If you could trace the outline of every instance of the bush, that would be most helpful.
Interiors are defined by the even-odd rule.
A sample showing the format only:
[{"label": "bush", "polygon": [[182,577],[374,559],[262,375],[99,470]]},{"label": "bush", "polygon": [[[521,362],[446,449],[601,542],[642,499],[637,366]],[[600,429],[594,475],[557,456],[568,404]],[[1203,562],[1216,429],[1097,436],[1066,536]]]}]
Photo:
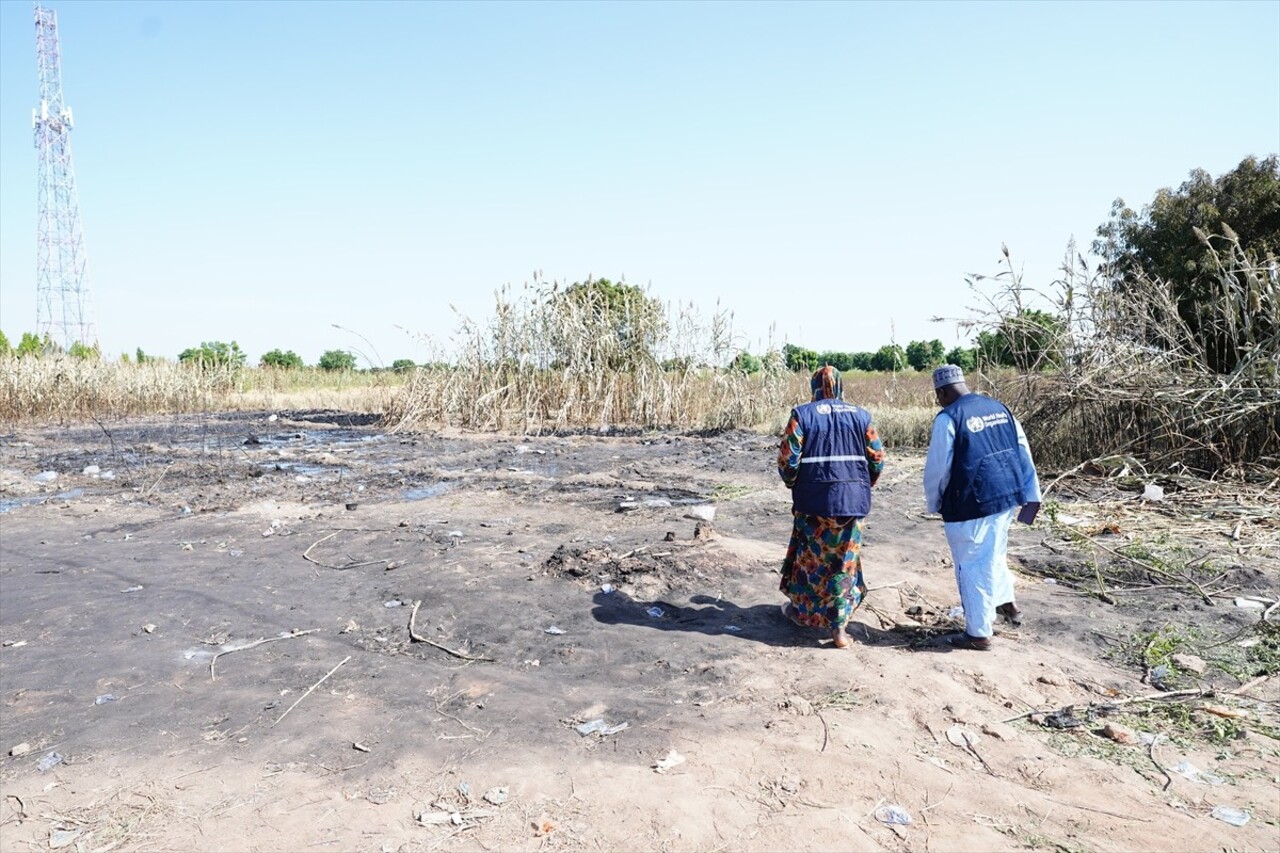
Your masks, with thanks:
[{"label": "bush", "polygon": [[409,359],[397,359],[392,362],[391,369],[396,372],[404,372],[412,370],[417,366],[413,360]]},{"label": "bush", "polygon": [[260,366],[284,369],[299,369],[305,366],[303,359],[293,351],[282,351],[278,348],[265,353],[260,360]]},{"label": "bush", "polygon": [[0,356],[6,356],[10,354],[12,347],[6,335],[0,330]]},{"label": "bush", "polygon": [[77,341],[72,344],[66,353],[71,357],[83,360],[97,360],[100,356],[100,352],[97,346],[93,346]]},{"label": "bush", "polygon": [[201,342],[200,347],[188,348],[178,355],[178,360],[182,363],[192,363],[202,367],[225,367],[238,368],[244,365],[247,357],[234,340],[229,344],[218,341]]},{"label": "bush", "polygon": [[757,357],[745,351],[738,353],[729,365],[728,370],[749,375],[760,372],[761,368],[761,360]]},{"label": "bush", "polygon": [[323,370],[327,371],[354,370],[356,366],[356,358],[351,352],[342,350],[332,350],[324,352],[318,362],[318,366]]}]

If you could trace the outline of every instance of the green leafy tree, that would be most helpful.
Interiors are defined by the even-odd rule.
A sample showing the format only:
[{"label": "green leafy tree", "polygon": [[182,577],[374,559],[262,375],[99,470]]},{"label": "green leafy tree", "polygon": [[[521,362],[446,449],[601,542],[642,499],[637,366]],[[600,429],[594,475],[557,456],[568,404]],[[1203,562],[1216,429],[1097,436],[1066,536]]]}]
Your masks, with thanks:
[{"label": "green leafy tree", "polygon": [[819,365],[830,365],[843,372],[852,369],[852,353],[830,351],[820,353],[818,361]]},{"label": "green leafy tree", "polygon": [[901,346],[894,344],[881,346],[872,357],[872,369],[880,372],[900,371],[908,366],[905,352]]},{"label": "green leafy tree", "polygon": [[942,363],[945,356],[945,347],[940,340],[935,339],[930,341],[911,341],[906,348],[905,353],[908,363],[918,371],[930,370]]},{"label": "green leafy tree", "polygon": [[977,365],[977,350],[973,347],[961,347],[957,346],[948,352],[945,357],[945,362],[959,367],[967,373],[976,369]]},{"label": "green leafy tree", "polygon": [[322,354],[317,364],[324,371],[350,371],[356,369],[356,357],[351,352],[343,350],[329,350]]},{"label": "green leafy tree", "polygon": [[147,355],[141,347],[136,348],[135,359],[136,363],[140,365],[153,361],[153,357]]},{"label": "green leafy tree", "polygon": [[549,301],[551,363],[561,367],[589,370],[601,369],[630,370],[644,363],[653,363],[656,346],[667,337],[668,326],[665,308],[660,300],[650,297],[641,287],[602,279],[589,279],[570,285],[566,290],[554,292]]},{"label": "green leafy tree", "polygon": [[303,359],[292,350],[282,351],[278,348],[265,353],[260,360],[260,366],[282,369],[299,369],[305,366]]},{"label": "green leafy tree", "polygon": [[793,372],[813,373],[817,369],[820,363],[818,353],[813,350],[804,348],[791,344],[785,344],[782,353],[787,369]]},{"label": "green leafy tree", "polygon": [[0,330],[0,356],[7,356],[11,353],[12,349],[10,342],[6,335]]},{"label": "green leafy tree", "polygon": [[977,337],[974,355],[977,364],[1012,367],[1022,370],[1044,369],[1060,363],[1061,322],[1057,317],[1041,310],[1025,309],[1020,313],[1004,319],[996,329],[981,331]]},{"label": "green leafy tree", "polygon": [[247,357],[235,341],[228,343],[217,341],[202,342],[199,347],[189,348],[181,352],[178,357],[179,362],[193,364],[203,367],[214,368],[219,367],[240,368],[245,364]]},{"label": "green leafy tree", "polygon": [[409,359],[395,359],[391,365],[391,370],[398,372],[407,372],[412,370],[417,366],[413,360]]},{"label": "green leafy tree", "polygon": [[44,345],[39,337],[33,333],[29,332],[24,332],[15,350],[15,354],[20,357],[40,357],[44,352]]},{"label": "green leafy tree", "polygon": [[731,362],[728,369],[732,372],[738,372],[750,375],[760,372],[762,366],[761,359],[745,351],[740,351]]},{"label": "green leafy tree", "polygon": [[870,372],[874,371],[874,354],[869,352],[851,352],[850,359],[851,369],[859,371]]},{"label": "green leafy tree", "polygon": [[1176,302],[1177,311],[1195,339],[1204,339],[1209,369],[1229,373],[1239,360],[1239,348],[1272,335],[1277,330],[1244,324],[1214,322],[1223,307],[1217,300],[1219,271],[1217,254],[1229,250],[1234,236],[1251,262],[1262,265],[1280,256],[1280,157],[1274,154],[1264,159],[1248,156],[1235,169],[1217,178],[1198,168],[1178,189],[1161,188],[1152,201],[1138,212],[1126,206],[1122,199],[1115,200],[1109,221],[1098,228],[1093,250],[1106,262],[1106,268],[1120,291],[1132,288],[1144,275],[1165,283]]},{"label": "green leafy tree", "polygon": [[100,356],[100,349],[95,345],[91,346],[79,341],[72,343],[67,352],[71,357],[83,360],[98,360]]}]

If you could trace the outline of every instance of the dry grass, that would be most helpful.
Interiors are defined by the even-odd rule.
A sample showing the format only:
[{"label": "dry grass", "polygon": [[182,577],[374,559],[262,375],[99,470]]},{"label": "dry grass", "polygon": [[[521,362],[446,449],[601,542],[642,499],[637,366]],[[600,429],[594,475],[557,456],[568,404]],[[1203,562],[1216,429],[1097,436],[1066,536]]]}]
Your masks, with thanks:
[{"label": "dry grass", "polygon": [[[1168,283],[1140,275],[1123,286],[1070,250],[1060,279],[1041,292],[1026,286],[1012,268],[996,277],[1003,291],[990,298],[988,311],[977,324],[992,329],[1016,321],[1025,297],[1036,292],[1052,304],[1061,329],[1042,354],[1024,353],[1022,359],[1037,368],[1020,374],[987,377],[989,386],[1021,416],[1039,461],[1065,469],[1095,458],[1121,454],[1142,457],[1150,468],[1216,474],[1256,465],[1273,470],[1280,468],[1280,285],[1271,262],[1250,259],[1229,232],[1227,250],[1214,252],[1218,265],[1217,295],[1197,306],[1205,333],[1196,336],[1179,314],[1176,295]],[[1244,341],[1236,368],[1227,375],[1210,369],[1223,339]]]},{"label": "dry grass", "polygon": [[75,422],[93,419],[106,420],[149,414],[170,414],[211,411],[301,408],[336,408],[360,412],[386,412],[392,395],[407,379],[401,374],[383,373],[372,374],[302,370],[204,368],[164,361],[150,361],[142,364],[107,362],[55,355],[40,358],[0,356],[0,422]]}]

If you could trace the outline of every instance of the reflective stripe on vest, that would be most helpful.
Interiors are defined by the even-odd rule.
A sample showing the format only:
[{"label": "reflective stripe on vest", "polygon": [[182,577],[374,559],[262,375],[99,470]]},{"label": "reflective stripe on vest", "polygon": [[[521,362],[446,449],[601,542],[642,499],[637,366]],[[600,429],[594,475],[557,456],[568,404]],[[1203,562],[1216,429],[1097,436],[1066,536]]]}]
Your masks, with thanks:
[{"label": "reflective stripe on vest", "polygon": [[866,461],[864,455],[836,455],[834,456],[808,457],[801,456],[800,464],[813,464],[825,462]]}]

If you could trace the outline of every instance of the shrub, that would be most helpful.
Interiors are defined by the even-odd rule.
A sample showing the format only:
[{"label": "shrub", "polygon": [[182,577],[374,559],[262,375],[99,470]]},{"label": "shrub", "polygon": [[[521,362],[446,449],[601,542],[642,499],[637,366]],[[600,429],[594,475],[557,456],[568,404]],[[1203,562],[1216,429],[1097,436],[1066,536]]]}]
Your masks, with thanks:
[{"label": "shrub", "polygon": [[260,366],[287,369],[299,369],[305,366],[302,358],[293,351],[282,351],[278,348],[265,353],[260,360]]},{"label": "shrub", "polygon": [[202,367],[225,367],[238,368],[244,365],[247,357],[234,340],[229,344],[219,341],[201,342],[199,347],[186,349],[177,357],[180,363],[192,363]]},{"label": "shrub", "polygon": [[327,371],[354,370],[356,366],[356,358],[351,352],[342,350],[329,350],[322,354],[317,365],[323,370]]}]

